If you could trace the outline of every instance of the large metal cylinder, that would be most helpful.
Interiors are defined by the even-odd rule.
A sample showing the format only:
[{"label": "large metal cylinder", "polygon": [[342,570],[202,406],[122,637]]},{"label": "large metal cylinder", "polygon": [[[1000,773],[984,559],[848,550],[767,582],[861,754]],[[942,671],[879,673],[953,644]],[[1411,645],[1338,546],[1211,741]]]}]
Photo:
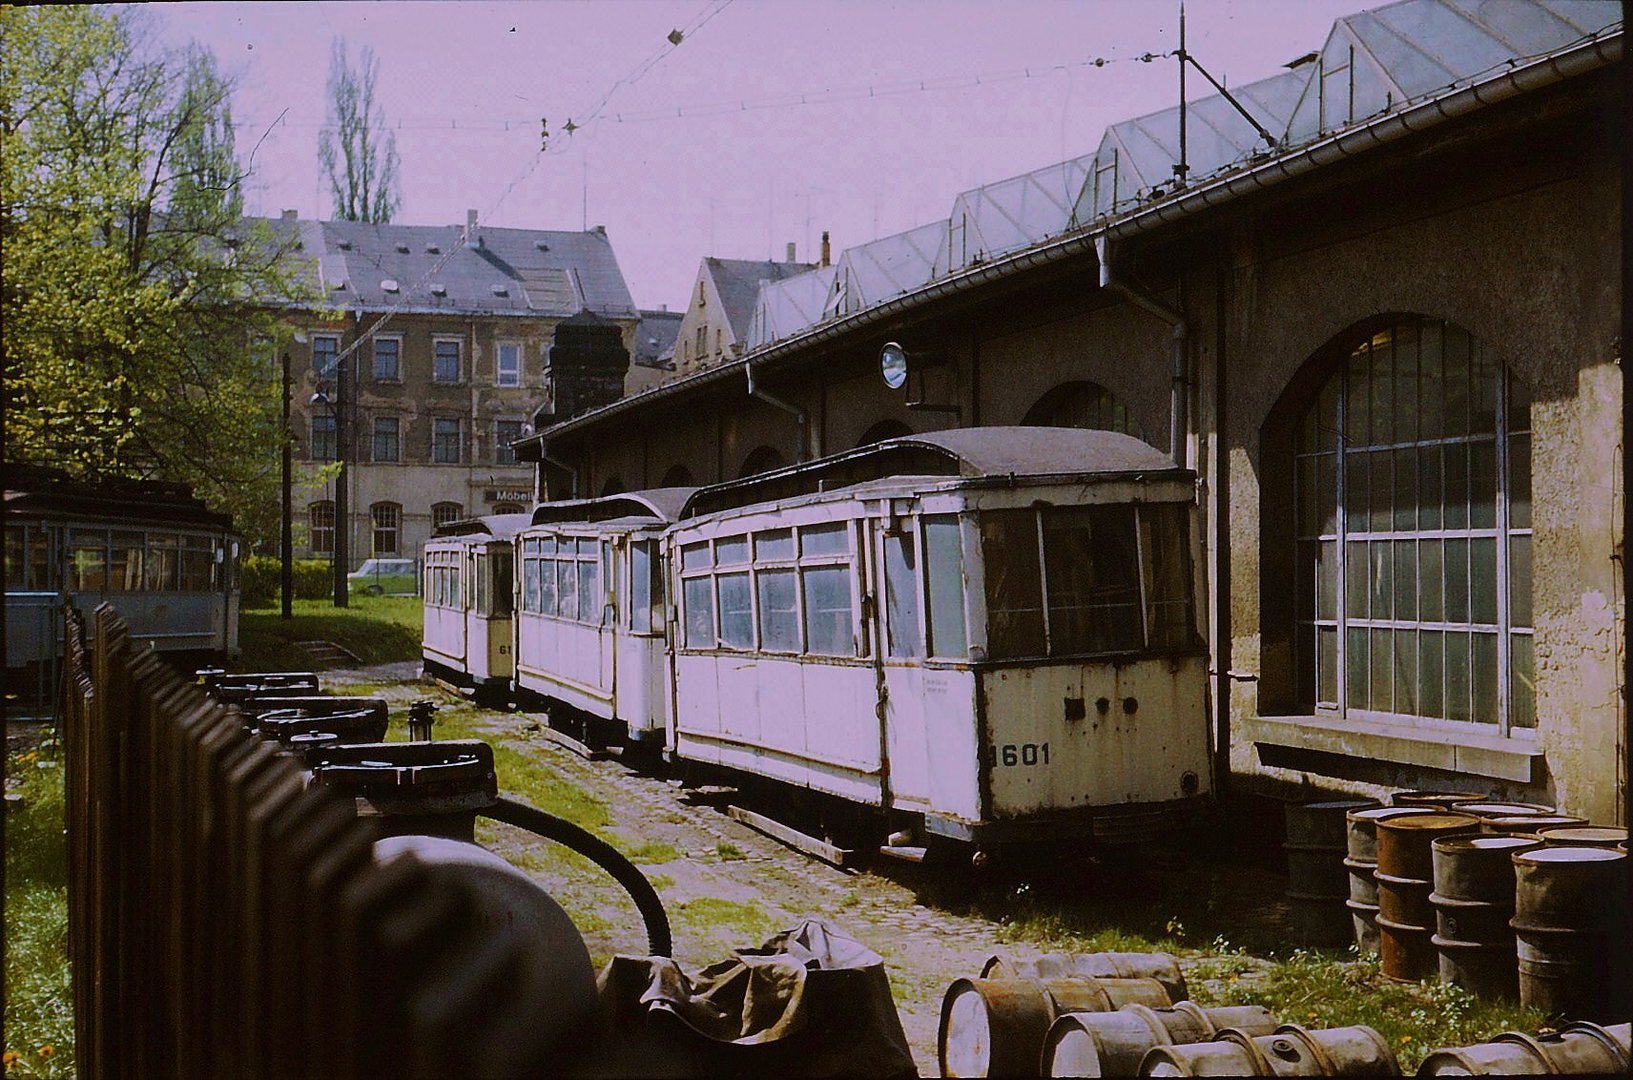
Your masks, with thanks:
[{"label": "large metal cylinder", "polygon": [[1487,800],[1491,798],[1490,793],[1407,790],[1393,793],[1390,799],[1391,806],[1400,807],[1406,806],[1434,808],[1440,810],[1447,810],[1461,803]]},{"label": "large metal cylinder", "polygon": [[1537,803],[1480,800],[1456,804],[1451,808],[1453,812],[1474,816],[1482,819],[1490,818],[1540,816],[1557,814],[1557,808],[1549,805]]},{"label": "large metal cylinder", "polygon": [[1478,820],[1465,814],[1436,813],[1385,818],[1376,821],[1378,861],[1374,876],[1379,890],[1377,922],[1382,973],[1387,977],[1408,982],[1434,977],[1438,968],[1437,954],[1431,939],[1434,927],[1434,909],[1429,901],[1433,871],[1431,844],[1437,838],[1471,832],[1478,827]]},{"label": "large metal cylinder", "polygon": [[1485,818],[1481,820],[1480,829],[1483,833],[1498,835],[1505,834],[1520,834],[1533,835],[1542,830],[1567,826],[1588,824],[1586,819],[1562,814],[1543,814]]},{"label": "large metal cylinder", "polygon": [[1204,1009],[1186,1000],[1164,1010],[1132,1005],[1111,1013],[1069,1013],[1058,1018],[1048,1031],[1040,1065],[1044,1077],[1135,1077],[1146,1053],[1154,1046],[1191,1044],[1210,1040],[1223,1028],[1233,1028],[1251,1035],[1270,1034],[1279,1023],[1269,1011],[1257,1006],[1235,1006]]},{"label": "large metal cylinder", "polygon": [[938,1039],[938,1058],[943,1077],[1037,1076],[1043,1047],[1049,1028],[1059,1016],[1072,1012],[1108,1012],[1132,1004],[1166,1008],[1173,1003],[1161,983],[1149,978],[1124,979],[1079,976],[1053,979],[957,979],[949,986],[943,1001]]},{"label": "large metal cylinder", "polygon": [[1418,1077],[1443,1076],[1576,1075],[1626,1075],[1629,1070],[1630,1024],[1607,1028],[1589,1023],[1574,1023],[1556,1032],[1535,1036],[1517,1032],[1502,1033],[1489,1042],[1463,1047],[1438,1050],[1425,1057],[1417,1073]]},{"label": "large metal cylinder", "polygon": [[1172,1001],[1179,1002],[1189,998],[1188,988],[1176,958],[1165,952],[1145,953],[1107,951],[1091,953],[1046,953],[1031,957],[1017,957],[1000,953],[987,958],[979,972],[982,979],[1054,979],[1086,976],[1102,979],[1154,979],[1162,984]]},{"label": "large metal cylinder", "polygon": [[1401,1075],[1399,1064],[1386,1040],[1370,1027],[1356,1026],[1313,1031],[1292,1024],[1280,1026],[1270,1035],[1253,1037],[1237,1031],[1220,1031],[1218,1041],[1182,1046],[1156,1046],[1141,1063],[1140,1076],[1279,1076],[1373,1077]]},{"label": "large metal cylinder", "polygon": [[1347,853],[1347,815],[1353,811],[1377,808],[1375,800],[1343,800],[1287,805],[1286,810],[1286,840],[1283,846],[1288,868],[1287,898],[1291,931],[1297,943],[1314,946],[1342,946],[1353,938],[1350,917],[1344,902],[1350,898],[1349,877],[1344,863]]},{"label": "large metal cylinder", "polygon": [[1515,905],[1515,878],[1511,855],[1539,846],[1538,841],[1518,836],[1462,835],[1438,838],[1432,844],[1434,892],[1428,897],[1435,910],[1436,927],[1431,942],[1437,951],[1439,979],[1483,996],[1513,998],[1517,992],[1514,932],[1509,924]]},{"label": "large metal cylinder", "polygon": [[1373,955],[1379,953],[1380,939],[1377,924],[1378,908],[1378,892],[1375,876],[1377,852],[1376,826],[1379,820],[1399,816],[1433,814],[1436,810],[1426,807],[1374,807],[1352,810],[1346,814],[1346,857],[1343,862],[1348,878],[1348,898],[1345,905],[1350,917],[1350,926],[1354,943],[1361,954]]},{"label": "large metal cylinder", "polygon": [[1512,855],[1516,876],[1516,909],[1511,925],[1515,929],[1520,1001],[1554,1015],[1599,1021],[1618,1020],[1627,1015],[1629,1004],[1629,942],[1626,906],[1628,883],[1628,854],[1614,849],[1543,846]]},{"label": "large metal cylinder", "polygon": [[1628,835],[1626,827],[1581,825],[1577,826],[1553,827],[1539,830],[1538,834],[1544,842],[1552,846],[1595,847],[1624,850]]}]

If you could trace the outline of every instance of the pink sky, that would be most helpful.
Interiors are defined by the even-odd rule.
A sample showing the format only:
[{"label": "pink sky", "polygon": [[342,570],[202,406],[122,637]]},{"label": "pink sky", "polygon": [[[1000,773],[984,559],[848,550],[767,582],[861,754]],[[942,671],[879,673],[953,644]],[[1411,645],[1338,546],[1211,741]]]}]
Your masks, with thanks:
[{"label": "pink sky", "polygon": [[[381,61],[378,99],[396,133],[403,175],[400,223],[461,224],[469,207],[497,226],[567,229],[604,223],[638,305],[683,307],[701,256],[782,259],[786,242],[797,242],[800,259],[813,257],[821,230],[832,232],[834,251],[944,217],[958,192],[1093,151],[1106,125],[1176,104],[1175,61],[1087,66],[1084,61],[1171,50],[1177,41],[1177,2],[1019,0],[734,0],[609,100],[601,119],[566,139],[560,130],[663,48],[669,31],[694,24],[721,0],[560,2],[524,3],[191,3],[149,7],[166,41],[206,44],[241,82],[234,102],[241,160],[255,150],[249,210],[263,215],[296,208],[304,218],[331,216],[316,156],[331,38],[372,46]],[[1192,0],[1187,6],[1188,48],[1216,75],[1235,85],[1274,74],[1288,61],[1321,45],[1334,18],[1367,6],[1363,0]],[[542,115],[550,120],[553,148],[532,170]],[[846,98],[792,106],[802,94]],[[1193,74],[1188,96],[1201,96],[1205,86]]]}]

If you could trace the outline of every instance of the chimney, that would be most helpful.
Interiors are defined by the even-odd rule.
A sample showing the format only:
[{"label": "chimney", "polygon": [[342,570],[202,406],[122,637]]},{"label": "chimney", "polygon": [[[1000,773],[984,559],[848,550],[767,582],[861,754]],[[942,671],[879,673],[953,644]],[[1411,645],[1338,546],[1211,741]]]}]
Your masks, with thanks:
[{"label": "chimney", "polygon": [[299,213],[297,209],[283,209],[281,216],[283,221],[288,222],[295,222],[299,220]]},{"label": "chimney", "polygon": [[831,253],[829,232],[824,230],[821,235],[820,261],[819,265],[822,267],[828,267],[831,262]]},{"label": "chimney", "polygon": [[796,246],[795,242],[788,242],[786,246],[786,261],[791,263],[797,261],[796,256]]},{"label": "chimney", "polygon": [[465,229],[465,246],[470,249],[475,249],[482,246],[478,222],[478,211],[474,209],[467,209],[467,223]]}]

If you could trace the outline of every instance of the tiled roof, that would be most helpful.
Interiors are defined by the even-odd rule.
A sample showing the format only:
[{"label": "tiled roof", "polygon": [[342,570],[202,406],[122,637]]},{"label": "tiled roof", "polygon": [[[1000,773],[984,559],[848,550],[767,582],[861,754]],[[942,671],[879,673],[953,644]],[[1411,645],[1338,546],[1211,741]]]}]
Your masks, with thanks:
[{"label": "tiled roof", "polygon": [[751,319],[761,282],[775,282],[812,270],[815,265],[809,263],[727,259],[708,257],[704,261],[726,313],[735,340],[741,342],[748,340]]},{"label": "tiled roof", "polygon": [[680,312],[642,310],[636,330],[635,352],[631,363],[651,367],[662,366],[666,357],[672,359],[679,328],[684,315]]},{"label": "tiled roof", "polygon": [[634,318],[638,314],[605,231],[567,232],[479,226],[479,244],[466,245],[464,227],[303,221],[265,219],[277,235],[298,231],[300,246],[294,257],[303,261],[302,277],[321,288],[327,303],[343,309],[384,310],[399,305],[406,312],[562,317],[588,310],[609,318]]}]

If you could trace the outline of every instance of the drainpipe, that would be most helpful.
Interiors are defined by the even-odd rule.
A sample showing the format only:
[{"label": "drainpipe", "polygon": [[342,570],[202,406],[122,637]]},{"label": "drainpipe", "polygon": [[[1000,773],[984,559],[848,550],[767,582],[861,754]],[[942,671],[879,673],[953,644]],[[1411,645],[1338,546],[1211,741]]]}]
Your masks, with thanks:
[{"label": "drainpipe", "polygon": [[567,463],[552,456],[546,448],[545,444],[541,441],[539,449],[541,461],[557,467],[568,473],[572,482],[571,498],[576,498],[580,496],[580,476],[578,467]]},{"label": "drainpipe", "polygon": [[809,416],[805,410],[756,386],[754,365],[750,362],[744,364],[749,396],[789,413],[795,417],[801,428],[801,461],[807,461],[814,457],[820,456],[820,441],[811,424]]},{"label": "drainpipe", "polygon": [[1102,289],[1108,289],[1127,299],[1136,306],[1171,326],[1170,409],[1170,434],[1171,454],[1181,467],[1187,466],[1186,439],[1187,434],[1186,355],[1187,327],[1183,315],[1130,285],[1112,278],[1108,239],[1101,233],[1094,241],[1099,268],[1099,284]]}]

